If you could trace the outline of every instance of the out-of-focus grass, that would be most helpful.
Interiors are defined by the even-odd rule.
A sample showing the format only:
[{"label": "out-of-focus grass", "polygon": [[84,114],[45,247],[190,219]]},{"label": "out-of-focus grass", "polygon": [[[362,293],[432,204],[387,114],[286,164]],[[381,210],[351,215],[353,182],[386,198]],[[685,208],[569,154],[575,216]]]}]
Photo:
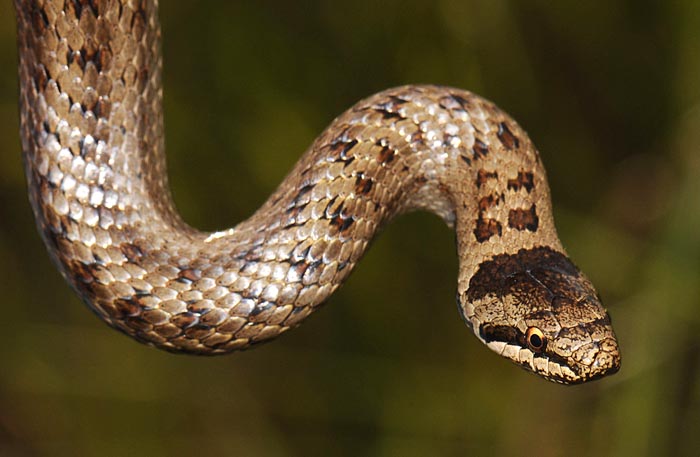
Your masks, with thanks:
[{"label": "out-of-focus grass", "polygon": [[590,275],[610,309],[623,349],[623,369],[613,377],[589,385],[567,388],[540,381],[484,349],[463,325],[453,304],[456,272],[453,235],[435,217],[415,214],[400,219],[383,233],[350,280],[317,315],[287,336],[254,351],[216,358],[177,357],[138,345],[99,323],[72,294],[50,264],[36,232],[26,200],[17,128],[14,22],[10,2],[0,2],[0,262],[2,317],[0,358],[0,455],[364,455],[606,455],[617,456],[696,455],[700,445],[699,350],[700,292],[700,6],[692,0],[673,2],[465,2],[409,0],[299,3],[268,0],[263,2],[162,2],[165,63],[165,109],[169,167],[176,200],[189,223],[205,229],[228,227],[252,213],[331,118],[359,99],[389,86],[426,81],[468,88],[489,97],[518,119],[538,145],[548,169],[560,234],[572,257]]}]

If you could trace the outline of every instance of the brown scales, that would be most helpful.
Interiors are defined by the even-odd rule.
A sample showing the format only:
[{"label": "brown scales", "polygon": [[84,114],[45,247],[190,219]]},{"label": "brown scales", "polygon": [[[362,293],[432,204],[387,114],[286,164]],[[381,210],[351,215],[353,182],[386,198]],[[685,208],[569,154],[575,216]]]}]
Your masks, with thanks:
[{"label": "brown scales", "polygon": [[509,211],[508,220],[508,226],[517,230],[528,230],[532,232],[537,231],[539,220],[536,209],[536,205],[533,204],[529,209],[513,209]]},{"label": "brown scales", "polygon": [[[552,291],[565,286],[590,292],[579,276],[569,275],[552,219],[548,191],[538,153],[519,125],[491,103],[467,91],[437,86],[406,86],[384,91],[360,102],[337,118],[321,135],[259,211],[230,230],[205,234],[187,226],[176,212],[167,187],[162,125],[160,33],[155,1],[76,2],[15,0],[20,61],[22,139],[32,204],[48,250],[85,301],[106,321],[138,340],[169,351],[208,354],[228,353],[270,340],[302,322],[346,280],[377,232],[398,214],[419,209],[434,212],[456,229],[460,270],[458,287],[463,318],[478,332],[478,328],[498,328],[489,319],[505,320],[512,315],[536,316],[547,333],[550,314],[599,322],[596,334],[580,336],[597,340],[588,358],[617,357],[615,342],[598,301],[553,307],[535,278]],[[510,359],[548,378],[568,383],[602,375],[574,360],[575,354],[552,353],[551,361],[566,361],[577,367],[579,378],[503,352]],[[518,344],[523,344],[524,322],[500,324],[495,335],[518,335]],[[517,308],[512,298],[521,292],[508,288],[514,283],[529,291]],[[548,266],[536,274],[521,266],[527,264]],[[570,290],[556,296],[566,300],[574,293]],[[515,270],[515,276],[502,275],[505,270]],[[502,300],[496,303],[480,291]],[[529,313],[535,308],[552,313]]]}]

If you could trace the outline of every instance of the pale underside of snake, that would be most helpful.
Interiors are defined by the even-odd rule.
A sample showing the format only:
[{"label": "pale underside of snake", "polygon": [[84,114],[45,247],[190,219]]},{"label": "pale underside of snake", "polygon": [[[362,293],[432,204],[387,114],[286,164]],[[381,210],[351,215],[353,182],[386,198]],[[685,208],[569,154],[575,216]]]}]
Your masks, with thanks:
[{"label": "pale underside of snake", "polygon": [[344,282],[378,231],[397,215],[418,209],[434,212],[456,231],[459,266],[457,300],[463,319],[481,341],[497,353],[550,380],[575,384],[617,372],[621,358],[610,320],[592,285],[567,257],[554,229],[547,178],[538,153],[521,126],[490,102],[465,90],[435,86],[404,86],[372,95],[338,117],[315,141],[268,200],[255,214],[232,229],[206,234],[185,225],[174,208],[167,183],[163,135],[160,36],[156,0],[15,0],[18,27],[21,133],[31,203],[46,246],[65,277],[94,312],[107,323],[138,340],[169,351],[202,354],[226,353],[269,340],[302,322]]}]

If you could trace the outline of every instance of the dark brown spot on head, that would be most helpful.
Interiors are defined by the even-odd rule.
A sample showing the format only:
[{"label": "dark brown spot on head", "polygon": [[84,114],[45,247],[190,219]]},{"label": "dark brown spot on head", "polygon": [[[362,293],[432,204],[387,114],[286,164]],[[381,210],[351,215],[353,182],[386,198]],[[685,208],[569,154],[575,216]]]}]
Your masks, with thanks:
[{"label": "dark brown spot on head", "polygon": [[508,149],[511,150],[519,147],[519,140],[511,131],[508,126],[505,122],[500,122],[498,131],[497,135],[502,144]]},{"label": "dark brown spot on head", "polygon": [[476,223],[476,227],[474,231],[474,234],[478,242],[482,243],[486,241],[495,235],[502,235],[502,226],[497,220],[493,219],[484,219],[480,216]]},{"label": "dark brown spot on head", "polygon": [[508,223],[509,227],[522,231],[527,230],[533,232],[537,230],[539,221],[536,209],[536,205],[533,204],[529,209],[514,209],[509,211]]},{"label": "dark brown spot on head", "polygon": [[531,192],[534,187],[534,180],[533,173],[529,172],[519,171],[517,177],[514,179],[509,179],[507,185],[508,189],[512,190],[517,191],[523,188],[529,193]]},{"label": "dark brown spot on head", "polygon": [[[468,300],[475,301],[483,298],[490,294],[500,297],[510,294],[529,296],[538,295],[529,289],[542,289],[548,295],[552,297],[559,295],[580,295],[579,291],[566,289],[572,284],[571,278],[577,278],[581,275],[575,265],[564,255],[548,247],[538,247],[531,249],[521,249],[515,254],[500,254],[481,264],[477,272],[470,280],[467,295]],[[523,287],[522,283],[528,283],[529,287]]]}]

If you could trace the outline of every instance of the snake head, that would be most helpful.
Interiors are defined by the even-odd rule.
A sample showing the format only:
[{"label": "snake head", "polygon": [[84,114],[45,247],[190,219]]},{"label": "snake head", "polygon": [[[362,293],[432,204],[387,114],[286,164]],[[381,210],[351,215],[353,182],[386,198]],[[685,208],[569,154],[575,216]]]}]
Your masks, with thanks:
[{"label": "snake head", "polygon": [[531,249],[522,249],[514,254],[499,254],[483,262],[470,280],[468,289],[458,297],[464,318],[480,340],[493,350],[523,367],[551,381],[567,384],[576,384],[600,378],[619,371],[620,357],[617,341],[608,315],[591,283],[565,255],[548,247],[538,247]]}]

